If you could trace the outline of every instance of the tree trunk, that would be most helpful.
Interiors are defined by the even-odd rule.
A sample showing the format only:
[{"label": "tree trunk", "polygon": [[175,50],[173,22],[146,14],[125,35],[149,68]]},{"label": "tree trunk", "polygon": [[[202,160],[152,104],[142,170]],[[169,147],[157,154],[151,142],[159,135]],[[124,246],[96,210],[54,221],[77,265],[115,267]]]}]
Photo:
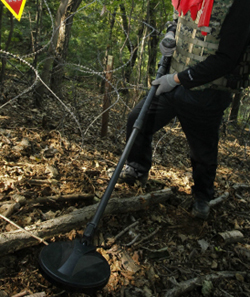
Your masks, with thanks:
[{"label": "tree trunk", "polygon": [[[129,37],[130,29],[130,28],[126,14],[126,9],[124,5],[125,4],[120,4],[120,8],[122,12],[123,27],[127,34],[125,34],[126,40],[126,45],[132,57],[130,62],[125,69],[125,74],[124,72],[125,79],[125,83],[129,83],[130,81],[131,74],[137,58],[138,46],[138,45],[140,42],[143,32],[144,25],[142,22],[142,26],[139,29],[137,34],[138,38],[138,44],[131,44],[129,41],[127,36],[128,35]],[[128,91],[124,92],[127,93],[127,92]]]},{"label": "tree trunk", "polygon": [[[112,52],[112,41],[113,29],[115,22],[117,8],[115,8],[114,12],[111,17],[110,25],[109,38],[110,43],[107,46],[104,61],[104,69],[106,69],[108,60],[108,57],[110,53],[110,49]],[[105,90],[105,84],[106,82],[104,78],[101,83],[100,93],[103,94],[104,94]]]},{"label": "tree trunk", "polygon": [[229,119],[230,124],[233,123],[233,124],[237,124],[237,122],[238,114],[241,102],[242,94],[242,92],[240,92],[235,94],[233,100],[230,114]]},{"label": "tree trunk", "polygon": [[82,1],[83,0],[69,0],[66,10],[66,11],[62,18],[58,37],[56,50],[58,55],[56,59],[53,64],[52,74],[51,81],[51,87],[54,92],[60,97],[62,97],[62,82],[64,74],[64,62],[67,56],[69,42],[70,38],[71,28],[73,24],[73,20],[74,14],[77,10]]},{"label": "tree trunk", "polygon": [[[157,34],[158,33],[154,31],[151,35],[148,42],[148,80],[147,78],[149,88],[151,85],[151,77],[155,75],[156,67],[156,59],[158,51],[158,44],[159,38]],[[148,1],[148,23],[149,23],[151,27],[156,28],[156,13],[155,8],[158,2],[158,0],[151,0],[153,1]]]},{"label": "tree trunk", "polygon": [[[63,15],[65,15],[66,10],[69,0],[61,0],[60,6],[59,6],[56,17],[55,22],[55,32],[53,32],[54,35],[50,46],[48,50],[47,58],[44,63],[43,66],[43,70],[40,76],[44,83],[48,85],[50,84],[50,73],[53,61],[54,61],[54,54],[53,54],[56,47],[58,37],[60,28],[61,27],[62,19]],[[39,105],[40,105],[42,100],[45,89],[45,85],[41,84],[36,88],[35,93],[35,98],[38,106]]]},{"label": "tree trunk", "polygon": [[[34,52],[36,52],[38,50],[39,44],[39,40],[41,36],[41,29],[42,23],[41,25],[42,17],[42,4],[43,4],[41,0],[37,0],[37,4],[36,21],[36,28],[34,34],[31,27],[31,44],[33,51]],[[38,55],[36,54],[34,58],[33,65],[35,69],[37,67],[37,63]],[[30,23],[31,25],[31,20]]]},{"label": "tree trunk", "polygon": [[[13,20],[13,16],[9,11],[8,14],[10,17],[10,28],[8,37],[5,47],[5,51],[7,51],[11,42],[11,40],[13,32],[14,24]],[[3,83],[5,75],[6,62],[6,58],[2,58],[1,61],[2,59],[2,65],[0,81],[1,85]]]},{"label": "tree trunk", "polygon": [[145,50],[145,43],[146,37],[148,30],[148,29],[145,25],[144,27],[144,31],[141,45],[139,58],[138,61],[138,72],[137,81],[137,85],[139,85],[141,81],[141,70],[143,59],[143,54]]},{"label": "tree trunk", "polygon": [[107,136],[108,131],[109,117],[109,109],[111,104],[110,95],[111,89],[112,73],[114,60],[113,56],[109,55],[108,57],[108,61],[107,65],[106,70],[107,71],[106,76],[105,91],[103,103],[103,110],[104,112],[102,116],[102,122],[101,133],[101,137],[103,137]]}]

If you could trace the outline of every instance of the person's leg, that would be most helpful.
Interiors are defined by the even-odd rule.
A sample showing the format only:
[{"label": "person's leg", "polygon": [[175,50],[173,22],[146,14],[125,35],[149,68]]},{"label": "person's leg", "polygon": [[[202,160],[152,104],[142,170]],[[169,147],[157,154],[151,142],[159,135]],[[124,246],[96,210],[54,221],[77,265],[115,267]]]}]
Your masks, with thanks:
[{"label": "person's leg", "polygon": [[[147,178],[148,172],[151,168],[152,156],[152,152],[151,145],[153,134],[171,121],[176,115],[175,109],[173,103],[173,98],[174,92],[170,92],[156,97],[155,96],[152,102],[148,111],[141,130],[138,134],[136,138],[130,153],[128,157],[127,162],[128,167],[122,173],[119,178],[118,182],[125,182],[133,184],[134,177],[142,177],[144,183]],[[132,131],[134,123],[138,116],[144,103],[145,99],[144,99],[135,107],[129,115],[127,125],[127,141]],[[132,170],[136,170],[134,175]]]},{"label": "person's leg", "polygon": [[219,131],[220,121],[215,121],[211,123],[202,123],[192,125],[188,124],[183,121],[183,129],[186,135],[190,148],[190,152],[191,162],[193,170],[193,175],[194,185],[192,189],[193,194],[195,199],[193,210],[193,214],[198,217],[205,219],[208,217],[210,209],[209,205],[209,201],[213,199],[214,193],[214,181],[216,174],[217,164],[218,142],[218,135]]},{"label": "person's leg", "polygon": [[214,197],[214,181],[216,174],[218,149],[219,131],[224,109],[229,106],[231,99],[230,94],[225,92],[210,90],[195,92],[193,92],[186,90],[185,95],[181,94],[176,94],[176,101],[178,104],[178,117],[181,123],[183,130],[186,135],[190,148],[190,153],[193,170],[193,176],[194,182],[193,191],[195,198],[194,210],[193,213],[197,216],[206,219],[209,213],[209,201]]}]

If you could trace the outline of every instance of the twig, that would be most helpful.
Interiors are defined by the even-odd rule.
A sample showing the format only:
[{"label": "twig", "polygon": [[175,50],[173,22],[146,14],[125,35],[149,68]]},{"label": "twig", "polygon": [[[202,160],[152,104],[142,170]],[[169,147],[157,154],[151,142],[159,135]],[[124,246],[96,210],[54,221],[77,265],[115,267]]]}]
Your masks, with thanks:
[{"label": "twig", "polygon": [[124,234],[130,229],[134,227],[139,224],[139,221],[137,221],[128,226],[123,230],[115,236],[114,241],[114,242],[120,237]]},{"label": "twig", "polygon": [[124,246],[128,247],[134,244],[140,236],[140,234],[139,234],[137,235],[136,235],[134,239],[128,243],[126,244],[121,244]]},{"label": "twig", "polygon": [[27,182],[28,184],[33,185],[39,185],[50,184],[54,181],[47,179],[43,180],[33,179],[24,179],[20,181],[22,181],[22,183],[23,183]]},{"label": "twig", "polygon": [[223,293],[225,297],[234,297],[234,296],[228,293],[224,290],[221,288],[218,289]]},{"label": "twig", "polygon": [[12,144],[12,143],[2,132],[1,135],[7,144]]},{"label": "twig", "polygon": [[194,216],[184,208],[182,207],[179,208],[189,216],[192,217]]},{"label": "twig", "polygon": [[[9,63],[12,67],[16,68],[14,69],[16,70],[20,73],[22,77],[26,75],[25,74],[19,70],[16,66],[7,59],[7,63]],[[22,83],[23,82],[26,84],[28,84],[27,81],[25,83],[22,79]]]},{"label": "twig", "polygon": [[38,292],[40,293],[35,293],[30,295],[26,295],[26,297],[45,297],[46,295],[46,293],[44,292]]},{"label": "twig", "polygon": [[240,195],[236,193],[235,196],[240,199],[242,199],[244,198]]},{"label": "twig", "polygon": [[26,295],[30,293],[29,291],[25,290],[23,291],[11,296],[12,297],[21,297]]},{"label": "twig", "polygon": [[36,239],[40,242],[42,242],[46,245],[48,245],[48,243],[44,240],[37,236],[32,234],[32,233],[28,231],[16,224],[12,221],[7,218],[1,214],[0,213],[0,217],[17,228],[20,229],[26,233],[27,233],[32,237]]},{"label": "twig", "polygon": [[186,226],[184,225],[175,225],[171,226],[168,226],[165,228],[170,229],[176,229],[183,228]]},{"label": "twig", "polygon": [[143,238],[138,242],[133,245],[136,246],[143,242],[144,241],[151,238],[152,237],[159,231],[161,227],[159,225],[156,230],[155,230],[149,235]]}]

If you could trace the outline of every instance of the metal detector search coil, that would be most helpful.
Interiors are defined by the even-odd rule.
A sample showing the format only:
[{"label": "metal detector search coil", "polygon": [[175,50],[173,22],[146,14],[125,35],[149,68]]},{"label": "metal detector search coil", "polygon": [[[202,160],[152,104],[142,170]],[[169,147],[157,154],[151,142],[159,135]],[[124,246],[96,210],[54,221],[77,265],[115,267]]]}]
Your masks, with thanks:
[{"label": "metal detector search coil", "polygon": [[86,246],[79,241],[75,241],[71,242],[55,242],[47,246],[41,252],[39,258],[39,263],[43,273],[49,281],[51,281],[60,286],[70,291],[76,291],[91,295],[98,290],[104,287],[108,282],[110,275],[110,266],[104,257],[96,251],[96,247],[90,245]]}]

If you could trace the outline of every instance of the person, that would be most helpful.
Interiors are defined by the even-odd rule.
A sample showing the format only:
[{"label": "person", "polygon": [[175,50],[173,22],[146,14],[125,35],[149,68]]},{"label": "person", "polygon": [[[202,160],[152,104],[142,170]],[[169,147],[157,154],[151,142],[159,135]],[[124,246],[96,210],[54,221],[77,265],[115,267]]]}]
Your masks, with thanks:
[{"label": "person", "polygon": [[[118,181],[133,184],[138,180],[144,186],[147,181],[152,162],[152,155],[151,144],[154,133],[170,122],[176,116],[179,120],[189,145],[194,184],[191,189],[194,196],[194,202],[191,213],[196,217],[207,220],[210,210],[209,202],[214,196],[214,182],[216,174],[219,136],[219,129],[225,109],[230,105],[234,93],[249,85],[250,47],[250,0],[207,0],[202,1],[196,0],[203,5],[194,17],[194,11],[190,8],[191,12],[181,13],[178,18],[177,27],[172,25],[169,30],[175,32],[176,44],[176,49],[171,59],[171,68],[169,73],[153,81],[152,84],[158,87],[141,130],[135,141],[127,159],[126,167],[121,172]],[[127,125],[127,140],[130,135],[135,121],[142,107],[145,98],[135,107],[129,115]],[[208,26],[199,26],[199,21],[193,19],[203,10],[205,1],[209,1],[212,7],[205,20],[209,19]],[[181,4],[196,2],[192,0],[173,0],[176,9],[180,9]]]}]

